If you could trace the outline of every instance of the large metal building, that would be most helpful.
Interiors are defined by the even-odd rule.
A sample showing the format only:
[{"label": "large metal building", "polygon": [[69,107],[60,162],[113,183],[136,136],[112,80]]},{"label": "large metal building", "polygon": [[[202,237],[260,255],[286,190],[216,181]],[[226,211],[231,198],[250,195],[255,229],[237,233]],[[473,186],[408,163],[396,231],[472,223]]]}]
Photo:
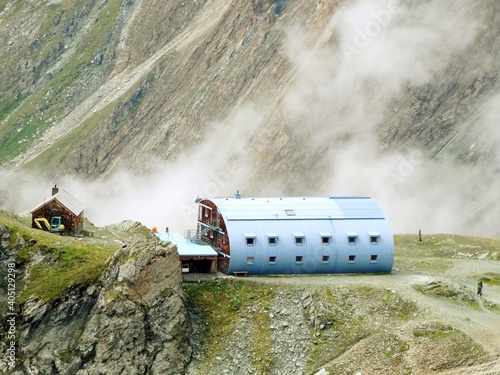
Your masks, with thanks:
[{"label": "large metal building", "polygon": [[204,199],[199,201],[198,224],[197,232],[200,240],[211,245],[219,254],[218,269],[229,274],[311,274],[342,273],[368,273],[391,272],[394,259],[394,244],[392,231],[381,207],[369,197],[242,197],[237,193],[234,198],[224,198]]}]

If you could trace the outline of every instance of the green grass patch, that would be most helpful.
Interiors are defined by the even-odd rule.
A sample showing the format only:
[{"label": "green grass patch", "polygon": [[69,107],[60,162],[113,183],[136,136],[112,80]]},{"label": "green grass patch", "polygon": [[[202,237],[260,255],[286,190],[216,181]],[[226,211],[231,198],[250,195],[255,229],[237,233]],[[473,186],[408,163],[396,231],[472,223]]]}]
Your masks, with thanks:
[{"label": "green grass patch", "polygon": [[417,235],[403,235],[399,234],[394,236],[395,250],[395,256],[405,258],[405,257],[414,258],[451,258],[458,253],[473,254],[479,253],[487,251],[492,254],[500,252],[500,239],[471,236],[467,236],[447,234],[441,234],[423,235],[423,241],[419,243]]},{"label": "green grass patch", "polygon": [[129,94],[138,89],[139,84],[136,84],[116,100],[110,103],[101,110],[94,114],[75,129],[64,137],[63,137],[46,149],[39,155],[24,165],[23,168],[30,170],[52,169],[57,168],[60,159],[54,156],[59,155],[69,155],[78,145],[87,141],[93,131],[103,124],[108,123],[115,113],[120,112],[123,106],[123,111],[128,117],[132,117],[139,106],[139,102],[131,100],[128,106],[126,101]]},{"label": "green grass patch", "polygon": [[[469,337],[462,332],[446,324],[438,322],[433,322],[416,326],[413,333],[418,338],[419,354],[417,360],[423,368],[428,368],[434,371],[464,365],[470,365],[480,361],[487,355],[483,348]],[[434,355],[439,352],[439,356]]]},{"label": "green grass patch", "polygon": [[480,279],[484,284],[493,285],[500,285],[500,274],[498,273],[494,273],[488,272],[490,273],[486,273],[480,277]]},{"label": "green grass patch", "polygon": [[420,259],[399,257],[395,256],[395,266],[403,266],[414,269],[420,271],[425,271],[441,273],[453,266],[453,261],[440,258],[424,258]]},{"label": "green grass patch", "polygon": [[0,0],[0,13],[4,11],[5,7],[9,0]]},{"label": "green grass patch", "polygon": [[[312,372],[332,362],[361,340],[368,339],[375,335],[384,335],[380,331],[380,326],[374,325],[374,321],[384,320],[387,324],[400,324],[397,322],[410,320],[419,310],[416,304],[403,298],[398,294],[386,289],[374,288],[367,286],[350,286],[342,288],[334,287],[325,287],[317,290],[314,299],[316,304],[313,309],[315,319],[321,321],[324,329],[310,328],[312,341],[310,349],[310,355],[307,361],[307,370]],[[399,353],[407,350],[406,344],[398,341],[399,344],[394,346],[394,353],[388,356],[395,359],[395,352]],[[311,307],[308,306],[304,312],[310,321],[309,312]],[[354,311],[352,306],[358,306]]]},{"label": "green grass patch", "polygon": [[193,305],[202,311],[205,325],[204,338],[204,362],[208,373],[211,365],[215,363],[217,356],[224,351],[227,338],[232,335],[242,318],[247,318],[249,307],[256,308],[255,319],[249,345],[252,351],[252,363],[257,374],[267,374],[273,360],[273,356],[271,352],[272,342],[268,308],[274,294],[273,288],[239,280],[232,285],[226,280],[213,281],[195,284],[185,284],[184,289]]},{"label": "green grass patch", "polygon": [[13,98],[5,98],[4,100],[0,100],[0,121],[4,120],[9,114],[13,111],[22,103],[24,98],[20,96],[15,99]]},{"label": "green grass patch", "polygon": [[332,361],[324,366],[318,367],[311,373],[315,373],[322,367],[330,374],[357,374],[361,368],[363,374],[389,374],[410,375],[414,374],[411,364],[406,361],[405,355],[409,348],[409,344],[391,333],[377,333],[367,338],[364,346],[354,351],[348,356],[343,357],[342,361]]},{"label": "green grass patch", "polygon": [[171,288],[164,288],[166,289],[162,290],[160,294],[162,298],[166,298],[170,297],[173,293],[173,289]]},{"label": "green grass patch", "polygon": [[479,305],[473,295],[463,290],[457,288],[445,283],[439,282],[433,282],[435,283],[421,284],[413,284],[412,287],[416,290],[423,294],[442,299],[462,304],[474,309],[478,309]]},{"label": "green grass patch", "polygon": [[104,272],[106,263],[116,250],[116,244],[104,245],[82,241],[73,237],[57,235],[28,227],[26,222],[13,215],[2,211],[0,215],[0,222],[10,229],[9,252],[18,246],[20,237],[24,242],[24,246],[19,249],[16,259],[17,264],[29,267],[29,262],[35,254],[44,257],[45,261],[31,267],[29,271],[29,278],[19,297],[19,304],[24,302],[33,295],[46,301],[51,301],[60,297],[66,289],[76,286],[84,286],[96,281]]},{"label": "green grass patch", "polygon": [[34,159],[25,164],[23,168],[30,170],[36,170],[40,168],[46,169],[55,168],[58,166],[59,159],[54,156],[59,155],[67,155],[83,140],[88,140],[88,135],[95,127],[99,123],[105,121],[105,118],[112,113],[116,106],[120,104],[122,99],[116,101],[109,104],[98,113],[87,120],[81,125],[46,149]]},{"label": "green grass patch", "polygon": [[449,325],[439,322],[429,324],[421,325],[416,327],[413,332],[415,337],[446,337],[452,334],[456,330]]},{"label": "green grass patch", "polygon": [[54,263],[48,264],[39,264],[32,267],[28,284],[26,288],[21,294],[19,303],[22,303],[32,296],[38,297],[46,301],[51,301],[60,297],[67,288],[78,286],[85,286],[97,281],[105,269],[106,263],[117,249],[94,244],[90,245],[71,238],[70,240],[53,249],[51,256]]},{"label": "green grass patch", "polygon": [[253,322],[253,327],[251,347],[253,363],[253,367],[257,374],[267,374],[270,372],[271,366],[274,360],[273,345],[272,338],[270,334],[271,330],[271,325],[269,313],[269,309],[272,302],[272,298],[274,294],[274,289],[270,288],[266,288],[261,290],[259,298],[260,304],[260,308],[255,314]]}]

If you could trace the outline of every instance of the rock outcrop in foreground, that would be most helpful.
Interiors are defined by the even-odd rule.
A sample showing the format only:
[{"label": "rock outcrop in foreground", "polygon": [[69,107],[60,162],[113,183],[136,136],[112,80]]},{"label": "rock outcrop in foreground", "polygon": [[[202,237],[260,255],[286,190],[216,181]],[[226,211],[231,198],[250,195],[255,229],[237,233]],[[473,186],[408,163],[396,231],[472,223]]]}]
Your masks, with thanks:
[{"label": "rock outcrop in foreground", "polygon": [[[1,358],[0,373],[28,374],[181,374],[191,355],[191,348],[188,342],[189,328],[187,318],[186,300],[180,286],[181,277],[177,254],[174,246],[168,243],[160,242],[153,236],[117,251],[109,261],[103,274],[96,283],[71,287],[65,291],[61,297],[48,301],[42,298],[30,296],[20,304],[17,319],[18,343],[17,352],[17,365],[14,370],[9,369],[7,359]],[[30,245],[19,236],[15,239],[9,237],[18,235],[0,223],[2,274],[7,268],[7,264],[17,258],[24,247]],[[18,267],[16,276],[19,285],[30,281],[30,268],[34,263],[53,262],[48,252],[41,248],[35,253],[31,253],[30,262]],[[2,308],[7,305],[2,300]]]}]

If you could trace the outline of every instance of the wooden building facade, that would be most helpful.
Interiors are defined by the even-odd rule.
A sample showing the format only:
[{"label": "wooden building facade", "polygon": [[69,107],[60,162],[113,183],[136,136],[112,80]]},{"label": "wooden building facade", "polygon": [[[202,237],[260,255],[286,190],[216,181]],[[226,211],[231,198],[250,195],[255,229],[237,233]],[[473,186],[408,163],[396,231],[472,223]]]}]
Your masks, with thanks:
[{"label": "wooden building facade", "polygon": [[32,228],[38,228],[35,219],[40,218],[45,218],[50,223],[53,217],[61,217],[61,221],[65,228],[63,232],[71,234],[78,234],[83,230],[84,218],[84,205],[71,195],[65,191],[54,186],[51,197],[36,207],[31,211],[32,217]]}]

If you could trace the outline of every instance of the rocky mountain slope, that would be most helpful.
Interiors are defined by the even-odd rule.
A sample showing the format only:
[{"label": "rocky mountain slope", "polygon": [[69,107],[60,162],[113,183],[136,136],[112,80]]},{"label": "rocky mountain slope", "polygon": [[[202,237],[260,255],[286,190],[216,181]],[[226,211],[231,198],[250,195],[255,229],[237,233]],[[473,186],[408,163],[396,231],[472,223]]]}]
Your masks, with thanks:
[{"label": "rocky mountain slope", "polygon": [[[125,170],[136,178],[153,175],[176,199],[191,202],[198,192],[207,195],[227,195],[239,188],[247,194],[312,195],[370,195],[382,202],[402,231],[415,230],[416,222],[423,221],[433,230],[499,235],[497,226],[491,224],[500,212],[493,187],[499,185],[498,132],[499,9],[497,1],[467,2],[353,1],[257,0],[233,1],[209,0],[183,1],[133,0],[39,1],[0,3],[0,84],[0,162],[4,167],[3,189],[19,180],[5,171],[24,170],[35,181],[63,179],[105,180]],[[173,183],[191,187],[182,198]],[[5,205],[16,200],[3,191]]]},{"label": "rocky mountain slope", "polygon": [[[102,228],[86,223],[87,237],[80,238],[64,237],[29,228],[25,219],[0,211],[0,275],[3,282],[0,289],[1,326],[0,345],[4,355],[0,360],[0,374],[25,374],[298,374],[332,375],[350,373],[373,374],[498,374],[500,370],[500,332],[494,328],[500,323],[500,276],[498,268],[500,241],[486,238],[446,235],[426,236],[421,243],[413,236],[397,235],[395,267],[391,274],[367,275],[331,275],[229,278],[223,275],[211,282],[181,284],[180,265],[172,244],[161,242],[139,223],[130,221]],[[483,297],[476,295],[475,286],[479,279],[485,284]],[[10,299],[9,284],[14,284],[14,299]]]},{"label": "rocky mountain slope", "polygon": [[[190,328],[187,318],[187,299],[180,286],[180,268],[176,250],[171,244],[159,243],[154,235],[144,236],[148,231],[137,223],[127,222],[97,233],[99,239],[89,238],[80,239],[64,238],[28,228],[14,218],[7,219],[3,213],[0,225],[0,254],[2,280],[7,280],[8,264],[15,265],[14,297],[12,306],[7,303],[7,284],[3,283],[1,297],[2,325],[2,354],[13,348],[13,352],[1,358],[0,372],[4,374],[180,374],[190,359],[191,349],[188,339]],[[119,238],[133,242],[129,247],[120,248]],[[9,305],[14,307],[10,315]]]}]

